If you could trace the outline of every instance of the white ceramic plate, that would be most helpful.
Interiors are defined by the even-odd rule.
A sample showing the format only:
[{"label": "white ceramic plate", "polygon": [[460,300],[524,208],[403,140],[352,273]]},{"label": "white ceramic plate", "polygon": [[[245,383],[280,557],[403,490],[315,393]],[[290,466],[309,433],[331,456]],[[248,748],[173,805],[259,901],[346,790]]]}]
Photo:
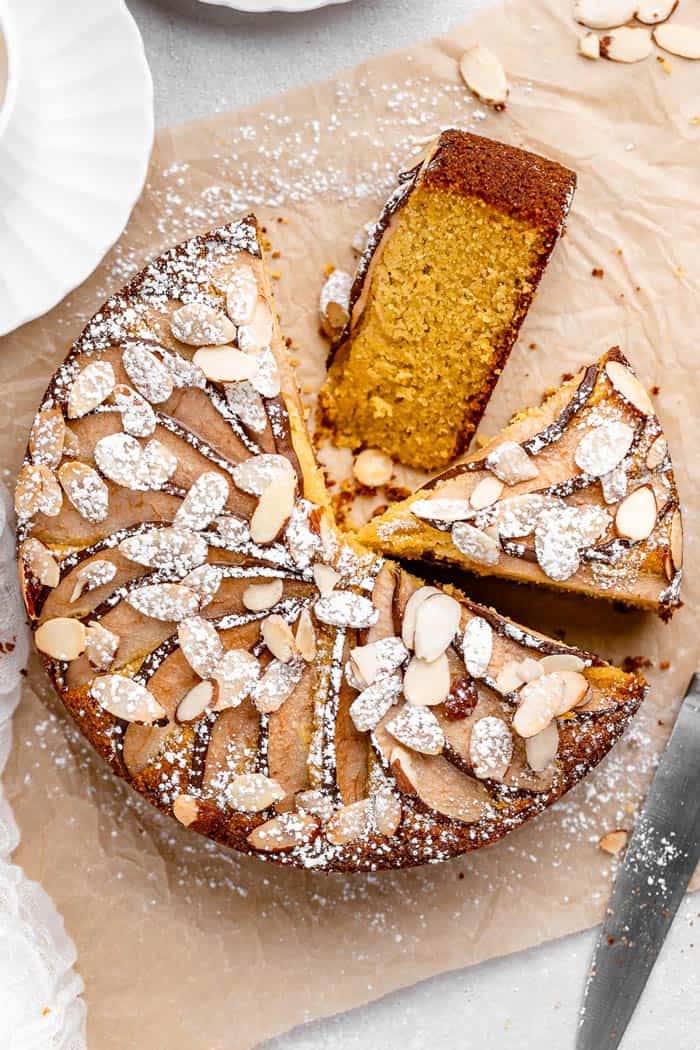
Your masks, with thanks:
[{"label": "white ceramic plate", "polygon": [[225,6],[240,11],[260,13],[269,12],[302,12],[336,4],[349,2],[349,0],[271,0],[271,3],[266,0],[200,0],[200,2],[217,6]]},{"label": "white ceramic plate", "polygon": [[8,44],[11,90],[0,114],[0,335],[48,311],[92,272],[122,231],[145,180],[153,138],[153,88],[138,28],[121,0],[0,0],[0,24]]}]

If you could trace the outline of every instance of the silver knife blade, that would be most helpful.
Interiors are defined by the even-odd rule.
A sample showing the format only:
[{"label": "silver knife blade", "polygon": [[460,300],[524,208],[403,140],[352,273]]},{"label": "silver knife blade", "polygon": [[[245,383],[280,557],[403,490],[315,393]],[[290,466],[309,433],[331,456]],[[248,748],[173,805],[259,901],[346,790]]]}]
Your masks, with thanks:
[{"label": "silver knife blade", "polygon": [[615,1050],[619,1045],[700,857],[700,673],[696,673],[691,680],[675,726],[659,765],[626,852],[596,946],[586,988],[575,1050]]}]

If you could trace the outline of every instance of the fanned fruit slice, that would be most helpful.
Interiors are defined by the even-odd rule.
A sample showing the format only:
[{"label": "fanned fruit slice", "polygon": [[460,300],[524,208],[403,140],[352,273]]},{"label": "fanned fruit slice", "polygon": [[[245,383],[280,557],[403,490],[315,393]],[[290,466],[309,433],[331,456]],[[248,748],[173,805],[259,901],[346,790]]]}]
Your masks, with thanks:
[{"label": "fanned fruit slice", "polygon": [[412,559],[438,560],[477,572],[586,594],[653,611],[668,620],[680,604],[683,546],[681,510],[668,446],[652,402],[619,349],[614,348],[547,397],[540,406],[520,412],[500,434],[366,526],[358,535],[363,543],[386,554]]},{"label": "fanned fruit slice", "polygon": [[329,870],[366,870],[436,861],[493,841],[555,800],[607,751],[641,702],[644,683],[590,656],[530,633],[458,595],[428,587],[337,533],[307,436],[272,306],[253,216],[177,247],[157,259],[94,317],[53,379],[37,415],[17,489],[21,576],[37,646],[67,710],[116,774],[184,825],[239,850],[286,864]]}]

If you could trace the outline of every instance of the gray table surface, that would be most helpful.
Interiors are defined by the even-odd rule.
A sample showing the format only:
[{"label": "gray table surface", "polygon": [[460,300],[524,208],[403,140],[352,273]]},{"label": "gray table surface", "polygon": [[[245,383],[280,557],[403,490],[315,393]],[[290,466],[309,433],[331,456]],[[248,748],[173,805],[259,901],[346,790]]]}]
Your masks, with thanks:
[{"label": "gray table surface", "polygon": [[[375,54],[444,32],[480,5],[478,0],[362,0],[303,14],[245,14],[188,0],[126,0],[142,31],[155,85],[156,117],[159,124],[178,123],[259,99],[309,81],[322,78]],[[427,1045],[442,1050],[570,1050],[574,1045],[578,1008],[593,945],[592,931],[472,968],[443,975],[346,1014],[309,1024],[266,1044],[266,1050],[423,1050]],[[700,1050],[700,950],[700,894],[685,900],[624,1042],[625,1050],[656,1050],[661,1042],[673,1050]]]}]

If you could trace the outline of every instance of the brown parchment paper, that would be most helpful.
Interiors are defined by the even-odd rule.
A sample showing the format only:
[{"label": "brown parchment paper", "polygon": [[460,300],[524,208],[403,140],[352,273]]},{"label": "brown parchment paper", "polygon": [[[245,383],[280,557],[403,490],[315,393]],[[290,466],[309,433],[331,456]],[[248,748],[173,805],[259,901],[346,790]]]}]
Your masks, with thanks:
[{"label": "brown parchment paper", "polygon": [[[51,373],[88,317],[149,255],[188,235],[255,208],[268,226],[282,324],[294,341],[301,382],[309,405],[322,377],[324,354],[315,310],[326,263],[352,267],[351,238],[376,211],[395,172],[441,126],[462,125],[545,153],[578,170],[580,180],[567,235],[558,248],[481,429],[488,434],[548,385],[618,342],[657,396],[684,501],[687,532],[685,606],[670,625],[604,606],[481,581],[469,589],[509,614],[619,660],[641,654],[649,660],[650,695],[632,730],[599,769],[553,810],[492,848],[435,868],[343,878],[285,870],[230,854],[161,818],[107,773],[64,719],[35,663],[15,723],[15,745],[5,782],[23,833],[16,860],[51,893],[76,944],[89,1007],[89,1041],[94,1050],[241,1050],[300,1021],[343,1010],[442,970],[484,960],[589,926],[601,917],[609,887],[612,862],[596,847],[600,834],[614,827],[629,826],[698,655],[698,450],[700,446],[697,309],[700,274],[699,146],[697,66],[670,57],[670,75],[653,59],[631,67],[576,58],[576,29],[558,0],[529,0],[488,11],[446,39],[381,58],[331,80],[256,106],[159,134],[146,189],[122,239],[93,277],[54,311],[0,342],[2,464],[9,482],[17,469],[33,412]],[[466,44],[479,40],[491,46],[503,59],[513,87],[506,113],[487,111],[460,84],[456,62]]]}]

